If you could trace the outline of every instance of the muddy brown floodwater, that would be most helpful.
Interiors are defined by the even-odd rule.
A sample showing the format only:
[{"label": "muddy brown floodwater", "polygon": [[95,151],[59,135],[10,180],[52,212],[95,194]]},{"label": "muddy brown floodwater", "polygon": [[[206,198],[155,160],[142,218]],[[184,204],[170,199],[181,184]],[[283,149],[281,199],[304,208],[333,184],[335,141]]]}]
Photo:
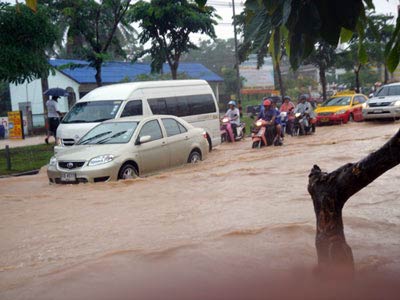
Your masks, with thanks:
[{"label": "muddy brown floodwater", "polygon": [[308,175],[313,163],[330,172],[345,163],[359,160],[386,142],[400,128],[397,122],[388,124],[360,123],[318,128],[316,135],[304,137],[287,137],[284,146],[252,150],[250,139],[234,144],[223,144],[210,154],[209,158],[197,165],[178,168],[136,180],[83,185],[49,185],[44,169],[36,176],[0,179],[0,299],[259,299],[323,299],[351,298],[358,299],[397,299],[400,285],[400,167],[393,168],[350,199],[344,209],[345,234],[354,254],[357,273],[355,279],[350,282],[336,281],[321,281],[313,272],[316,262],[316,253],[314,244],[315,220],[311,198],[307,192]]}]

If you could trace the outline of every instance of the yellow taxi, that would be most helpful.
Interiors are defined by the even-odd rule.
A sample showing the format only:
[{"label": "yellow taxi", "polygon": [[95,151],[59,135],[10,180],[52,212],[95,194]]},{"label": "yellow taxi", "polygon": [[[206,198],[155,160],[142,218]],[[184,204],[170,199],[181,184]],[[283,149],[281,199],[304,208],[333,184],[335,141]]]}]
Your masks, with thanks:
[{"label": "yellow taxi", "polygon": [[318,106],[315,111],[317,118],[317,125],[332,124],[344,124],[350,121],[363,121],[362,109],[364,104],[368,99],[365,95],[361,94],[357,94],[353,92],[344,92],[338,93]]}]

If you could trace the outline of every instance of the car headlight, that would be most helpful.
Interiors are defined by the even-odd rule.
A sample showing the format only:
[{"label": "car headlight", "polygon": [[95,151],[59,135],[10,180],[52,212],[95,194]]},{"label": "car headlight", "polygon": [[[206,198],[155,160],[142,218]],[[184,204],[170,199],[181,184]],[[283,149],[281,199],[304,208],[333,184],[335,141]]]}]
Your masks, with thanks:
[{"label": "car headlight", "polygon": [[392,102],[391,105],[394,106],[400,106],[400,100],[399,100]]},{"label": "car headlight", "polygon": [[62,146],[62,142],[61,138],[56,138],[56,143],[55,141],[56,146]]},{"label": "car headlight", "polygon": [[49,162],[49,166],[56,166],[57,162],[57,160],[55,156],[51,157]]},{"label": "car headlight", "polygon": [[89,161],[88,166],[94,166],[107,163],[113,160],[114,158],[114,156],[112,155],[106,154],[108,155],[101,155],[93,158]]},{"label": "car headlight", "polygon": [[336,115],[340,115],[346,113],[347,110],[340,110],[335,113]]},{"label": "car headlight", "polygon": [[367,102],[365,102],[362,104],[362,108],[369,108],[369,106]]}]

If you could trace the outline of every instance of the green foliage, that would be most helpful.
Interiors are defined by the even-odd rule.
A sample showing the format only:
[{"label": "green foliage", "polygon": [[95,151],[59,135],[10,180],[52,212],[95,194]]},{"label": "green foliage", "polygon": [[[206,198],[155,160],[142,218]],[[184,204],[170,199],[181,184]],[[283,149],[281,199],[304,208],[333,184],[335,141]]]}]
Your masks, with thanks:
[{"label": "green foliage", "polygon": [[[173,79],[171,74],[170,73],[166,74],[159,74],[154,73],[150,74],[143,74],[136,76],[134,80],[135,82],[140,81],[150,81],[165,80],[169,80]],[[191,79],[190,75],[189,77],[185,72],[181,73],[178,73],[177,75],[177,79]]]},{"label": "green foliage", "polygon": [[212,38],[215,38],[214,25],[217,24],[214,18],[216,18],[215,9],[205,5],[205,1],[198,1],[176,0],[172,1],[168,0],[152,0],[149,2],[139,1],[133,5],[129,12],[129,18],[131,22],[138,22],[141,29],[139,36],[141,44],[151,43],[150,48],[145,50],[137,55],[137,59],[149,53],[152,59],[151,65],[152,71],[159,72],[162,68],[163,63],[167,61],[171,69],[172,77],[176,78],[181,55],[196,47],[190,40],[190,33],[197,33],[205,34]]},{"label": "green foliage", "polygon": [[[367,90],[373,86],[375,82],[380,81],[380,74],[377,69],[370,67],[372,68],[367,68],[362,72],[360,72],[360,86],[363,87],[363,90]],[[344,85],[348,87],[349,88],[354,88],[355,76],[354,72],[350,71],[340,75],[338,75],[337,81],[335,77],[330,77],[329,76],[328,81],[332,83],[335,82],[340,85]]]},{"label": "green foliage", "polygon": [[0,150],[0,175],[14,174],[29,171],[36,170],[46,165],[54,154],[54,150],[52,145],[41,144],[43,145],[28,146],[24,147],[10,148],[11,166],[11,170],[7,170],[6,166],[5,151],[4,149]]},{"label": "green foliage", "polygon": [[48,76],[51,67],[48,63],[48,58],[46,54],[46,50],[52,47],[58,36],[57,28],[50,22],[48,11],[45,6],[38,6],[37,12],[35,13],[25,5],[19,4],[15,6],[0,4],[0,80],[16,83],[21,83],[26,80],[31,81],[37,78]]},{"label": "green foliage", "polygon": [[182,55],[181,60],[183,62],[197,62],[202,64],[214,72],[222,76],[223,74],[222,70],[225,68],[232,68],[235,64],[235,50],[234,39],[229,39],[225,40],[221,39],[216,39],[214,40],[201,40],[198,45],[197,49],[193,49],[186,53]]},{"label": "green foliage", "polygon": [[[240,19],[244,22],[245,30],[243,51],[247,52],[251,49],[258,53],[266,50],[268,36],[276,32],[282,31],[283,27],[287,32],[287,36],[281,35],[280,39],[285,43],[286,51],[289,56],[292,68],[297,69],[302,61],[311,54],[315,44],[319,41],[324,41],[336,47],[340,38],[344,41],[349,40],[353,31],[359,35],[358,54],[360,63],[365,63],[367,58],[367,48],[364,43],[365,31],[370,21],[365,10],[374,8],[372,0],[345,0],[331,1],[311,0],[307,1],[293,0],[246,0],[244,12]],[[400,35],[395,31],[387,47],[385,55],[388,64],[393,71],[399,62],[400,50]],[[400,17],[399,15],[396,29],[400,30]]]},{"label": "green foliage", "polygon": [[284,80],[284,84],[286,88],[286,95],[290,96],[295,103],[296,99],[302,94],[309,93],[311,87],[311,90],[317,90],[318,86],[318,82],[308,77],[302,77],[300,76],[295,79],[292,79],[288,78]]}]

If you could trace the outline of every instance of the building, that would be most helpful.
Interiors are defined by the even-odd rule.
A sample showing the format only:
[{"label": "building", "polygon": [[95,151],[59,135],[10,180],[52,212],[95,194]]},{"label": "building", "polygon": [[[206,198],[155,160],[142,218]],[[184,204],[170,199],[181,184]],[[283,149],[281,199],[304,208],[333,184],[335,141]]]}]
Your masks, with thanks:
[{"label": "building", "polygon": [[[49,61],[52,66],[56,68],[54,74],[50,74],[47,80],[49,88],[59,87],[67,90],[70,96],[60,98],[59,103],[60,112],[67,112],[74,103],[80,99],[86,94],[97,87],[95,79],[95,69],[89,66],[89,62],[80,60],[53,59]],[[10,84],[10,94],[12,110],[22,110],[23,113],[31,111],[33,127],[39,127],[44,126],[45,122],[44,114],[43,91],[41,78],[30,82],[17,85],[15,84]],[[142,75],[151,75],[151,69],[150,64],[145,63],[113,62],[105,62],[102,68],[102,81],[103,85],[135,81]],[[222,78],[199,63],[180,63],[179,68],[179,73],[183,73],[189,78],[206,80],[213,89],[218,101],[219,91],[219,84],[223,82]],[[169,65],[164,64],[163,69],[163,73],[170,73]]]}]

